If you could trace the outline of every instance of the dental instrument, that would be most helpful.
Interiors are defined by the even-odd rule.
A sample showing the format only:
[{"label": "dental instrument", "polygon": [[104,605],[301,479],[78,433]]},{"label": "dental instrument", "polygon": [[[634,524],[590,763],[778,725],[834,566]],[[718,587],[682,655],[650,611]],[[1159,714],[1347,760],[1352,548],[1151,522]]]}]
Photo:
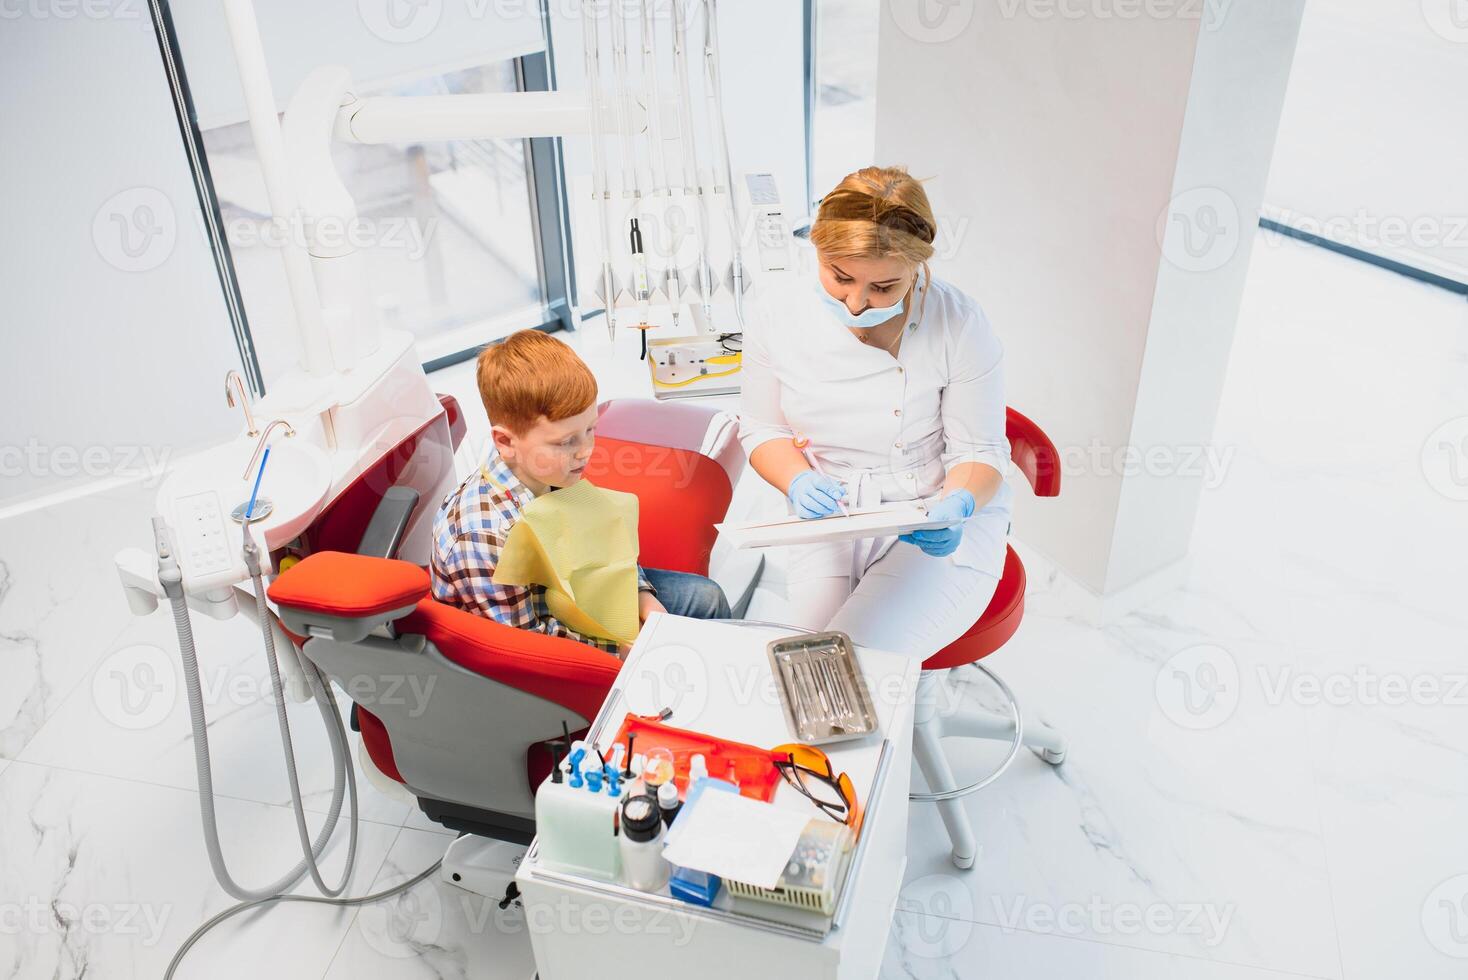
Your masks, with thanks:
[{"label": "dental instrument", "polygon": [[[639,0],[642,60],[642,78],[649,144],[649,166],[652,179],[651,196],[671,198],[670,176],[671,164],[666,157],[668,149],[661,132],[662,100],[659,82],[655,19],[653,7],[656,0]],[[668,255],[665,290],[670,306],[673,330],[678,331],[682,290],[677,265],[677,255],[675,250]]]},{"label": "dental instrument", "polygon": [[585,6],[583,29],[585,71],[587,77],[592,157],[592,195],[597,207],[599,232],[602,248],[602,289],[609,336],[615,339],[617,290],[612,268],[612,242],[610,232],[610,196],[604,131],[602,117],[602,98],[599,26],[601,2],[590,0]]},{"label": "dental instrument", "polygon": [[[724,177],[723,190],[726,196],[725,208],[729,225],[730,245],[732,256],[732,290],[736,317],[741,327],[745,324],[743,301],[744,273],[741,246],[741,230],[737,210],[723,104],[718,48],[716,0],[704,0],[705,24],[704,37],[705,95],[711,105],[710,127],[715,145],[713,152],[715,164],[722,158]],[[719,193],[716,174],[714,193]]]},{"label": "dental instrument", "polygon": [[708,255],[708,230],[707,202],[700,179],[697,151],[697,140],[691,108],[692,104],[687,52],[687,25],[682,3],[677,0],[672,0],[674,59],[679,91],[680,141],[682,145],[683,165],[683,193],[686,200],[690,194],[698,196],[694,210],[697,239],[697,278],[701,307],[706,320],[711,322],[713,284]]},{"label": "dental instrument", "polygon": [[629,230],[633,271],[632,290],[639,307],[639,328],[642,332],[642,357],[646,356],[646,331],[651,328],[647,317],[650,292],[646,262],[642,249],[642,239],[638,224],[638,213],[641,206],[642,192],[632,122],[634,97],[628,70],[626,24],[620,6],[614,2],[610,10],[614,82],[617,89],[615,107],[622,157],[622,198],[632,197],[632,207]]}]

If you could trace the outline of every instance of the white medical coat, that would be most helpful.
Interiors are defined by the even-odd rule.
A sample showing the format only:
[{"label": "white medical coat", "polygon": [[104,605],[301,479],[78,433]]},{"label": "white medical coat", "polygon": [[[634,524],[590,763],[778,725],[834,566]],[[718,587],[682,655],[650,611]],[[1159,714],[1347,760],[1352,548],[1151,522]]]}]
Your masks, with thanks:
[{"label": "white medical coat", "polygon": [[[935,278],[924,300],[921,282],[910,299],[897,357],[857,340],[819,301],[820,282],[807,274],[767,278],[751,301],[744,339],[740,436],[746,455],[767,441],[803,434],[825,472],[848,485],[848,498],[863,506],[878,502],[930,498],[940,492],[948,470],[964,462],[983,462],[1008,475],[1011,450],[1006,436],[1002,346],[978,303],[956,288]],[[1012,493],[1006,481],[991,501],[966,522],[964,537],[955,553],[944,560],[999,578],[1002,572]],[[840,542],[833,546],[814,546],[799,559],[800,575],[843,574],[853,563],[852,545]],[[853,577],[884,554],[896,539],[874,541],[856,561]]]}]

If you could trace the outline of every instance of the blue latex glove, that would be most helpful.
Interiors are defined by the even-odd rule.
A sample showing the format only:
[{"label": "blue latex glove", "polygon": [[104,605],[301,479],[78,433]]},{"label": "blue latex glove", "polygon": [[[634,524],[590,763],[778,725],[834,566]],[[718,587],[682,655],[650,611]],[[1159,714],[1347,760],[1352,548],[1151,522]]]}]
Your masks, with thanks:
[{"label": "blue latex glove", "polygon": [[[899,540],[914,544],[929,556],[941,557],[953,554],[962,538],[962,523],[949,528],[918,530],[899,536]],[[973,515],[976,507],[975,497],[966,489],[959,489],[948,494],[928,510],[930,518],[936,520],[963,520]]]},{"label": "blue latex glove", "polygon": [[804,470],[791,482],[787,496],[800,519],[814,519],[830,516],[839,510],[839,502],[846,497],[845,488],[836,480],[811,470]]}]

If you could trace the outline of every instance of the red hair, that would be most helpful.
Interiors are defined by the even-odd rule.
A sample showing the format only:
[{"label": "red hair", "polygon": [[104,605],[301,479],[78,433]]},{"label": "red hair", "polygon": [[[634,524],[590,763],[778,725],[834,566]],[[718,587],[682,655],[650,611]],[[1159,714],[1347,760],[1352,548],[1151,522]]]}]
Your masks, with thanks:
[{"label": "red hair", "polygon": [[477,360],[477,382],[483,403],[491,424],[502,426],[521,436],[542,417],[557,422],[584,412],[595,404],[598,384],[589,368],[567,344],[545,333],[534,330],[522,330],[483,350]]}]

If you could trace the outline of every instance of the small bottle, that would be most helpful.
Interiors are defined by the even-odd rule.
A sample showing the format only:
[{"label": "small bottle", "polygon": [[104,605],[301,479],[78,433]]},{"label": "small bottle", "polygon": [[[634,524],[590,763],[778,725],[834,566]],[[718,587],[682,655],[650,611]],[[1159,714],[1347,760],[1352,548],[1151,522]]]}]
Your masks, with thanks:
[{"label": "small bottle", "polygon": [[708,771],[705,757],[701,754],[695,754],[691,757],[688,780],[688,789],[690,790],[699,780],[708,777]]},{"label": "small bottle", "polygon": [[650,794],[626,797],[622,805],[620,846],[622,870],[626,882],[630,887],[647,892],[657,891],[667,883],[670,868],[662,853],[664,828],[657,800]]},{"label": "small bottle", "polygon": [[658,790],[657,800],[663,823],[666,828],[671,826],[681,806],[676,786],[671,782],[663,784]]}]

